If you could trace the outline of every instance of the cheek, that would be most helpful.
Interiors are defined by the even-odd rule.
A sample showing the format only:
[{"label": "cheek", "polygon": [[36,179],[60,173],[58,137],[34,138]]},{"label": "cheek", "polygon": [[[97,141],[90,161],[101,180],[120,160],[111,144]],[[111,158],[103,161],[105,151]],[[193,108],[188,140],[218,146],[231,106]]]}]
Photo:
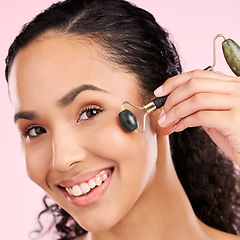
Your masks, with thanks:
[{"label": "cheek", "polygon": [[134,178],[130,181],[132,185],[141,184],[141,180],[143,185],[148,179],[155,165],[157,157],[157,143],[155,135],[149,128],[142,134],[139,135],[134,132],[130,133],[125,132],[120,125],[119,121],[110,121],[106,126],[101,128],[94,136],[94,140],[95,146],[93,146],[98,154],[104,158],[113,161],[118,168],[120,180],[129,180],[130,176]]},{"label": "cheek", "polygon": [[27,174],[31,180],[42,188],[45,188],[47,175],[50,168],[52,152],[50,149],[45,146],[35,148],[34,146],[24,146],[24,153],[25,157]]},{"label": "cheek", "polygon": [[99,146],[99,150],[102,151],[103,155],[107,158],[111,159],[118,158],[121,156],[128,156],[133,159],[137,158],[144,159],[148,159],[152,153],[157,152],[156,147],[156,140],[155,135],[148,127],[143,134],[137,134],[134,132],[129,133],[124,130],[123,129],[120,124],[119,119],[115,117],[116,118],[109,118],[109,121],[102,125],[96,132],[93,137],[94,139],[93,143],[97,143],[96,146]]},{"label": "cheek", "polygon": [[127,151],[129,155],[134,151],[135,147],[132,146],[134,146],[134,142],[136,142],[136,138],[135,133],[128,133],[123,130],[117,118],[108,118],[108,121],[103,124],[97,129],[95,133],[92,134],[92,142],[94,142],[94,144],[91,149],[94,149],[99,152],[99,156],[100,155],[106,159],[112,160],[121,158],[121,156],[125,155]]}]

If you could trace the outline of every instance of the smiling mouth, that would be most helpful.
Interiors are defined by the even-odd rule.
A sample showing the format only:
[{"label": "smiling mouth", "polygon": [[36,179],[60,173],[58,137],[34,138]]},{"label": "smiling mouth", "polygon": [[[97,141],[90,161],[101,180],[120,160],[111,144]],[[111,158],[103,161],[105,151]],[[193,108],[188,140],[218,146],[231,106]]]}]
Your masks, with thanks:
[{"label": "smiling mouth", "polygon": [[111,169],[105,170],[98,174],[92,178],[86,181],[79,183],[76,184],[70,187],[63,187],[70,196],[76,197],[83,196],[88,194],[93,190],[101,186],[109,177],[112,173],[113,171],[112,167]]}]

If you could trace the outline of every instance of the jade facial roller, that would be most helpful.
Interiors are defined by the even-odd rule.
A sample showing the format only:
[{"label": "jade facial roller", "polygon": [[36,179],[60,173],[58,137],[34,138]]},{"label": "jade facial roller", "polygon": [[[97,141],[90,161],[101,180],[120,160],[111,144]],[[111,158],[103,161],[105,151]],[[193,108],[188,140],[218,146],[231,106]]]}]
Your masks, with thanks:
[{"label": "jade facial roller", "polygon": [[[145,105],[142,107],[137,106],[130,102],[126,101],[122,104],[122,109],[124,110],[120,112],[119,115],[120,122],[122,126],[126,131],[130,132],[134,131],[138,134],[142,134],[145,130],[145,126],[146,120],[147,115],[152,113],[163,106],[164,105],[166,101],[168,96],[163,96],[165,97],[160,97],[156,98],[149,103]],[[225,58],[229,66],[234,73],[238,76],[240,76],[240,48],[238,44],[231,39],[226,39],[224,35],[220,34],[218,34],[214,39],[214,60],[213,65],[206,68],[205,69],[205,70],[214,71],[214,68],[216,64],[216,46],[215,48],[217,38],[221,37],[225,38],[222,44],[222,48],[224,55]],[[128,104],[138,109],[147,111],[145,112],[143,119],[143,126],[141,131],[136,131],[139,126],[138,121],[136,117],[130,110],[126,109],[124,109],[124,105],[125,105]]]},{"label": "jade facial roller", "polygon": [[221,37],[225,40],[222,43],[222,48],[225,59],[227,63],[230,68],[235,74],[236,76],[240,76],[240,48],[238,44],[236,42],[229,38],[227,40],[226,37],[222,34],[218,34],[214,39],[213,45],[214,55],[213,65],[206,68],[205,70],[206,70],[214,71],[214,68],[216,64],[216,40]]},{"label": "jade facial roller", "polygon": [[[122,126],[125,130],[130,132],[134,131],[139,134],[143,133],[145,130],[145,124],[147,115],[152,113],[163,106],[168,96],[163,96],[165,97],[158,97],[153,100],[149,103],[147,104],[142,107],[137,106],[130,102],[126,101],[122,104],[122,109],[124,110],[120,112],[119,115],[120,122]],[[139,127],[138,121],[136,117],[130,110],[126,109],[124,109],[124,105],[125,105],[128,104],[136,108],[141,110],[145,110],[146,112],[144,115],[143,119],[143,123],[142,130],[140,131],[135,130]]]}]

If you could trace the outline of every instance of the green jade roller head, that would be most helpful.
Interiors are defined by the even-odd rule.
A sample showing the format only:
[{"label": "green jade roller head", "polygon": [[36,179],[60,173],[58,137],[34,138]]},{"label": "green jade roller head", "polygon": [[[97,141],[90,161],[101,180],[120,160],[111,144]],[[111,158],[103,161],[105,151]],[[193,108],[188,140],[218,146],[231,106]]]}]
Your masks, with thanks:
[{"label": "green jade roller head", "polygon": [[225,59],[227,63],[230,68],[234,73],[236,76],[240,76],[240,46],[233,40],[229,38],[228,39],[222,34],[218,34],[214,39],[213,45],[214,55],[213,65],[206,68],[205,70],[215,71],[214,70],[214,68],[216,64],[216,40],[221,37],[225,40],[222,43],[222,48]]},{"label": "green jade roller head", "polygon": [[[164,105],[166,101],[168,96],[163,96],[165,97],[160,97],[156,98],[149,103],[143,106],[144,107],[139,107],[127,101],[125,101],[122,105],[122,107],[123,111],[119,113],[119,116],[120,122],[122,126],[126,131],[130,132],[134,131],[138,134],[142,134],[145,130],[145,126],[146,120],[147,115],[150,114],[158,109]],[[214,53],[214,58],[213,65],[206,68],[203,70],[215,71],[214,68],[216,64],[216,41],[219,37],[223,37],[224,39],[222,46],[223,53],[226,60],[226,61],[233,72],[238,76],[240,76],[240,48],[238,44],[231,39],[226,39],[224,35],[220,34],[218,34],[214,39],[213,45]],[[146,111],[143,118],[143,126],[141,131],[136,131],[139,126],[138,121],[136,117],[130,110],[126,109],[124,109],[124,104],[128,104],[138,109],[142,109]]]},{"label": "green jade roller head", "polygon": [[[145,131],[145,127],[146,119],[147,115],[152,113],[163,106],[166,101],[168,96],[163,96],[165,97],[158,97],[153,100],[149,103],[147,104],[142,107],[137,106],[130,102],[126,101],[122,104],[122,109],[124,110],[120,112],[119,115],[120,122],[122,126],[126,131],[130,132],[134,131],[138,134],[140,134],[144,132]],[[144,114],[143,121],[143,126],[141,131],[137,131],[137,129],[139,126],[138,121],[136,117],[130,110],[126,109],[124,109],[124,105],[126,105],[126,104],[130,105],[136,108],[141,110],[145,110],[147,112]]]},{"label": "green jade roller head", "polygon": [[222,44],[223,52],[226,60],[229,66],[234,73],[238,76],[240,76],[240,48],[238,44],[231,39],[226,39]]}]

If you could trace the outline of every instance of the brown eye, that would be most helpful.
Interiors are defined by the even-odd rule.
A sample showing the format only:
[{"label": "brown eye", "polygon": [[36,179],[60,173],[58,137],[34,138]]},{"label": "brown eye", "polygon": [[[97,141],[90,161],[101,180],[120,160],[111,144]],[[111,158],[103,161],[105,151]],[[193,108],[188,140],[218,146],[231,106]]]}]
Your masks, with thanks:
[{"label": "brown eye", "polygon": [[38,126],[36,127],[30,127],[25,130],[23,134],[25,137],[33,138],[38,136],[44,133],[46,133],[46,130],[43,128]]},{"label": "brown eye", "polygon": [[92,106],[88,107],[82,110],[79,116],[79,117],[78,121],[87,120],[88,120],[95,117],[97,115],[103,111],[103,109],[101,107],[97,106]]}]

